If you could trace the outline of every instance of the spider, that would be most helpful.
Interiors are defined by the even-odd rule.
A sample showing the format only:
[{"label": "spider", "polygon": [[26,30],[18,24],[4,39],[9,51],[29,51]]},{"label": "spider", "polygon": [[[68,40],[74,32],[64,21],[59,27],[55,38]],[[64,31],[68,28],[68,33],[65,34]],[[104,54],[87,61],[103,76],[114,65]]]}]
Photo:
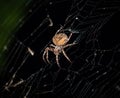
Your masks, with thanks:
[{"label": "spider", "polygon": [[68,48],[67,47],[75,45],[77,43],[74,42],[70,44],[67,44],[67,43],[70,39],[72,35],[72,33],[70,33],[69,37],[63,32],[60,30],[57,31],[60,33],[56,33],[53,37],[52,40],[53,44],[51,44],[44,50],[43,57],[44,62],[45,60],[45,56],[46,54],[46,59],[49,64],[50,64],[50,62],[48,58],[48,53],[49,51],[53,52],[56,56],[56,62],[59,68],[60,66],[58,58],[60,53],[64,53],[63,54],[70,63],[71,61],[67,55],[64,50],[64,48]]}]

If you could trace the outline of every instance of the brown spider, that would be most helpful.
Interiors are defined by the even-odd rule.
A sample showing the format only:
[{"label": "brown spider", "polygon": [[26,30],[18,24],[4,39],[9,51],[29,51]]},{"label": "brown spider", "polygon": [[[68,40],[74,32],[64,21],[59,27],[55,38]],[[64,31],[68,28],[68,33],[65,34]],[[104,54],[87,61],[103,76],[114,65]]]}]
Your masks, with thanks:
[{"label": "brown spider", "polygon": [[71,62],[71,61],[67,55],[66,54],[64,50],[64,48],[66,48],[70,46],[77,44],[73,42],[74,43],[68,44],[67,43],[70,39],[72,35],[72,32],[69,36],[69,38],[65,33],[58,31],[61,33],[57,33],[53,36],[52,40],[53,44],[50,44],[49,47],[46,48],[43,54],[43,59],[45,62],[45,56],[46,54],[46,59],[49,64],[50,62],[48,58],[48,51],[49,51],[53,52],[56,56],[56,61],[58,66],[60,67],[60,66],[59,62],[58,57],[60,53],[64,53],[63,54],[66,58],[67,60]]}]

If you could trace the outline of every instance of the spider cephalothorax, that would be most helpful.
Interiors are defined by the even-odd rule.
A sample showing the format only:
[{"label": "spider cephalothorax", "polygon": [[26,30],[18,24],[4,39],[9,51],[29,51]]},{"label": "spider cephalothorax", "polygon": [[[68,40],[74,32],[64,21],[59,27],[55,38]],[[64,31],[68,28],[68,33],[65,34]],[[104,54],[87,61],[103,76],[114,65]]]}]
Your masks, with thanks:
[{"label": "spider cephalothorax", "polygon": [[70,39],[72,35],[72,32],[69,36],[69,38],[65,33],[61,32],[63,33],[59,32],[61,33],[57,33],[53,36],[52,40],[53,44],[50,44],[49,47],[46,48],[43,54],[43,60],[45,61],[44,55],[45,56],[46,54],[46,59],[49,64],[50,62],[48,58],[48,51],[49,51],[53,52],[56,56],[56,61],[58,66],[60,67],[58,57],[60,53],[64,53],[63,54],[67,59],[67,60],[71,62],[71,61],[67,55],[66,54],[64,50],[64,48],[74,45],[75,45],[75,43],[69,44],[66,43],[70,40]]}]

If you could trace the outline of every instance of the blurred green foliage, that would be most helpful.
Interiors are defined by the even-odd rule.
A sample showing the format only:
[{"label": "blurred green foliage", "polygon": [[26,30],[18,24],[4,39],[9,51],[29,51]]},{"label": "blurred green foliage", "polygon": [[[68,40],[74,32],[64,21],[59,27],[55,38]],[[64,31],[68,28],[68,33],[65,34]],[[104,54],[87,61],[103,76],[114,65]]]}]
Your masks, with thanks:
[{"label": "blurred green foliage", "polygon": [[26,7],[25,5],[27,1],[25,0],[0,0],[0,72],[1,72],[3,68],[4,70],[5,64],[5,57],[6,59],[4,51],[8,45],[8,40],[10,40],[12,34],[16,33],[14,32],[13,32],[15,28],[16,28],[19,23],[19,21],[25,14],[25,7]]}]

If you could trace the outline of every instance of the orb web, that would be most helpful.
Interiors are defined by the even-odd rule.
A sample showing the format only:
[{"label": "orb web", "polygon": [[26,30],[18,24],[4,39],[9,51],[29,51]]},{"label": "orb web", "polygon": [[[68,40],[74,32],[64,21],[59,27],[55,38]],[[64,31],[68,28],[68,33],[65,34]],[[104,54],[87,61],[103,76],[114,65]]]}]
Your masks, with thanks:
[{"label": "orb web", "polygon": [[[10,44],[9,49],[4,50],[6,54],[6,59],[4,71],[4,75],[2,77],[1,88],[0,92],[2,97],[4,98],[4,96],[24,98],[34,98],[56,96],[56,97],[71,96],[75,98],[102,98],[119,97],[120,88],[120,84],[119,80],[120,76],[119,68],[120,48],[119,43],[120,41],[116,32],[119,29],[115,26],[112,31],[110,27],[113,23],[115,25],[116,20],[113,20],[119,16],[120,2],[117,0],[96,0],[98,1],[90,0],[63,0],[59,1],[55,0],[51,0],[41,1],[42,0],[35,1],[31,0],[26,6],[29,6],[27,15],[23,19],[16,29],[15,34],[11,36],[13,38],[7,42],[11,43]],[[52,38],[54,35],[61,27],[67,35],[73,33],[72,37],[68,43],[76,42],[77,44],[71,47],[65,49],[65,51],[70,58],[72,62],[71,64],[62,54],[59,56],[59,60],[61,68],[60,69],[56,63],[55,56],[52,52],[49,52],[50,65],[42,60],[42,55],[46,47],[48,47],[52,42]]]}]

